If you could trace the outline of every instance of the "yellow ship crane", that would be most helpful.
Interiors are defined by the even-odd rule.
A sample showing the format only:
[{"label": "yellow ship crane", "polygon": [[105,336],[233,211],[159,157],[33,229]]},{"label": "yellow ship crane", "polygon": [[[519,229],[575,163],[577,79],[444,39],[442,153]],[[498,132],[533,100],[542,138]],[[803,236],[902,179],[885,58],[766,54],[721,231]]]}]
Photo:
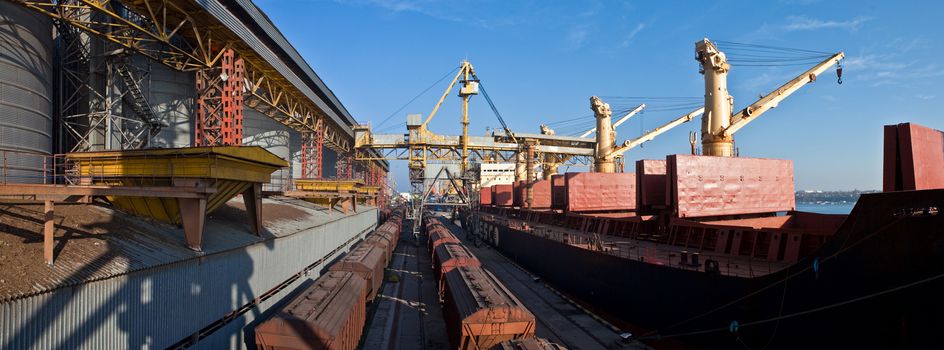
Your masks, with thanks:
[{"label": "yellow ship crane", "polygon": [[[544,180],[548,180],[557,173],[557,168],[571,158],[567,155],[550,153],[543,155],[541,165]],[[646,108],[646,104],[641,104],[629,112],[612,124],[612,128],[615,129]],[[541,124],[541,134],[553,136],[555,132],[545,124]],[[597,127],[593,127],[580,135],[578,138],[586,138],[597,131]]]},{"label": "yellow ship crane", "polygon": [[[808,70],[734,114],[731,113],[733,106],[733,98],[727,91],[727,75],[730,69],[730,64],[725,54],[719,50],[715,43],[706,38],[696,43],[696,60],[701,63],[701,72],[704,76],[705,88],[705,103],[702,121],[702,150],[704,155],[734,157],[733,134],[770,109],[775,107],[784,99],[794,93],[807,84],[815,82],[817,77],[845,57],[843,52],[835,53]],[[837,69],[837,73],[841,76],[841,69]]]},{"label": "yellow ship crane", "polygon": [[[597,133],[596,152],[594,160],[594,172],[615,173],[617,160],[627,151],[649,141],[675,127],[690,121],[704,112],[704,108],[699,108],[681,116],[634,139],[624,141],[623,144],[617,146],[615,142],[615,126],[625,121],[629,117],[624,117],[614,125],[610,123],[612,113],[609,105],[596,96],[590,98],[592,108],[597,122],[597,129],[606,131]],[[636,109],[641,109],[644,105]]]},{"label": "yellow ship crane", "polygon": [[[626,114],[614,123],[611,125],[614,129],[618,127],[643,110],[646,106],[645,104],[641,104]],[[595,126],[579,136],[580,137],[588,137],[598,129]]]}]

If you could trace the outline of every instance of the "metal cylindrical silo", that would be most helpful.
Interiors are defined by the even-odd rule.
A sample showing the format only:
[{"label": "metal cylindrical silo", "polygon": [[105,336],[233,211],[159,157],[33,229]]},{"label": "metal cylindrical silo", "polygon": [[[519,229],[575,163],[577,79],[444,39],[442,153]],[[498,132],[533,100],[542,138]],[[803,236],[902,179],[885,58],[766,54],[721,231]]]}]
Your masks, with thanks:
[{"label": "metal cylindrical silo", "polygon": [[[264,148],[279,157],[287,161],[291,162],[290,143],[290,135],[289,128],[262,113],[245,106],[243,117],[243,144],[259,146]],[[262,185],[264,190],[279,191],[289,184],[289,180],[291,173],[290,167],[285,167],[273,173],[271,179],[271,183]]]},{"label": "metal cylindrical silo", "polygon": [[290,179],[302,179],[302,173],[301,161],[302,153],[302,134],[294,130],[289,130],[290,140],[290,145],[291,163],[290,161],[291,170]]},{"label": "metal cylindrical silo", "polygon": [[0,181],[34,183],[43,181],[44,157],[52,153],[53,119],[53,70],[52,66],[53,48],[52,23],[47,18],[7,1],[0,1],[0,152],[3,160],[0,164]]},{"label": "metal cylindrical silo", "polygon": [[196,109],[194,104],[196,93],[194,72],[181,72],[170,68],[162,64],[152,62],[151,67],[149,93],[149,101],[155,114],[164,125],[161,130],[150,143],[151,147],[171,148],[182,147],[189,147],[192,143],[192,134],[193,118],[196,114]]}]

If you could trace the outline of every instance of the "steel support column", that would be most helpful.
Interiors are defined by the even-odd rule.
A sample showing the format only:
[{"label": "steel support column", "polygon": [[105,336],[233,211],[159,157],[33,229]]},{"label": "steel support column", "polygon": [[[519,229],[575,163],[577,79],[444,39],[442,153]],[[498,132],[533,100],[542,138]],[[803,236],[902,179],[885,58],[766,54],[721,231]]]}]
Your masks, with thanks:
[{"label": "steel support column", "polygon": [[242,143],[244,89],[245,79],[245,68],[243,60],[237,56],[233,50],[229,49],[224,51],[218,67],[200,70],[196,75],[196,82],[198,95],[194,142],[196,146],[233,145],[238,145]]},{"label": "steel support column", "polygon": [[307,179],[318,179],[322,178],[322,163],[323,155],[324,133],[322,121],[320,119],[317,124],[317,131],[302,134],[302,153],[301,158],[302,174],[302,178]]},{"label": "steel support column", "polygon": [[338,153],[338,157],[336,165],[336,174],[338,179],[352,179],[354,174],[354,158],[352,154],[346,153]]}]

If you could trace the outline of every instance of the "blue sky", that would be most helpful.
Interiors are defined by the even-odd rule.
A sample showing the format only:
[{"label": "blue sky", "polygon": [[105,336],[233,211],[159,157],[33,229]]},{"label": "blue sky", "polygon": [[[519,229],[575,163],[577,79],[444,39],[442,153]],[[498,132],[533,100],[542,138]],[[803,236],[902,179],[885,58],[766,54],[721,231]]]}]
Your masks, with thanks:
[{"label": "blue sky", "polygon": [[[887,2],[792,0],[777,1],[659,2],[598,1],[565,2],[545,1],[339,0],[335,1],[257,0],[257,4],[266,12],[358,120],[376,125],[465,59],[469,59],[512,131],[537,132],[540,122],[552,122],[590,115],[588,99],[591,95],[610,96],[683,97],[696,102],[703,96],[703,79],[694,60],[694,43],[704,37],[716,40],[833,52],[845,51],[843,85],[837,85],[833,69],[736,134],[736,141],[742,156],[793,159],[797,189],[881,189],[882,125],[909,121],[944,130],[944,115],[934,107],[944,103],[944,29],[937,24],[944,9],[942,2]],[[738,110],[806,69],[806,66],[747,67],[734,65],[729,76],[729,88]],[[689,152],[688,133],[700,127],[695,120],[627,153],[628,159],[662,159],[667,154]],[[617,129],[619,140],[634,137],[681,114],[681,110],[653,110],[633,119]],[[406,113],[429,113],[448,81],[443,81],[379,128],[400,133]],[[437,133],[459,133],[459,101],[454,92],[429,127]],[[499,124],[482,97],[472,98],[470,132],[478,135]],[[409,188],[405,163],[393,162],[395,177],[401,191]],[[609,99],[615,108],[625,99]]]}]

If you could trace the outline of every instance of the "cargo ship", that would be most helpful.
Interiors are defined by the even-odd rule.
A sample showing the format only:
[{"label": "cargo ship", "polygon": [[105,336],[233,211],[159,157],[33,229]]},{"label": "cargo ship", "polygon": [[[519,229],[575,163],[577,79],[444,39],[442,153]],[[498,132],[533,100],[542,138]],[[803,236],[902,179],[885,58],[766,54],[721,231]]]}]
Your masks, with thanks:
[{"label": "cargo ship", "polygon": [[530,208],[526,205],[525,182],[481,189],[478,208],[463,217],[465,227],[517,263],[645,341],[713,348],[939,348],[944,304],[937,296],[944,290],[944,222],[939,212],[944,202],[944,132],[908,123],[885,127],[884,192],[862,195],[849,215],[821,214],[795,211],[792,162],[784,160],[683,155],[670,155],[664,160],[639,160],[634,173],[569,173],[533,182]]}]

